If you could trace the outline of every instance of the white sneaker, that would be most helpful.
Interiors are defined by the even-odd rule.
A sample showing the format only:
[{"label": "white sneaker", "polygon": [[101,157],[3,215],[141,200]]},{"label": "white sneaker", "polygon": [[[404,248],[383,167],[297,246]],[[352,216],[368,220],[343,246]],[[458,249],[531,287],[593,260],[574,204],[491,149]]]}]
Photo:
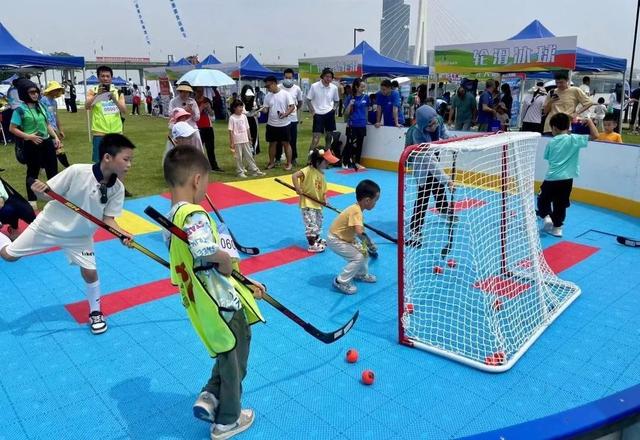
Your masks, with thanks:
[{"label": "white sneaker", "polygon": [[549,233],[553,227],[553,222],[550,216],[548,215],[544,217],[543,222],[543,226],[542,230],[545,232]]},{"label": "white sneaker", "polygon": [[321,243],[317,242],[312,245],[309,245],[307,249],[308,252],[313,253],[319,253],[325,251],[326,247],[326,246]]},{"label": "white sneaker", "polygon": [[107,331],[107,324],[101,311],[95,311],[90,313],[89,318],[89,323],[91,332],[95,335],[103,333]]},{"label": "white sneaker", "polygon": [[563,236],[563,232],[562,227],[553,227],[547,232],[551,235],[555,237],[561,237]]},{"label": "white sneaker", "polygon": [[193,413],[196,418],[209,422],[213,423],[215,420],[215,414],[218,404],[218,399],[211,393],[206,391],[202,391],[199,395],[193,406]]},{"label": "white sneaker", "polygon": [[368,273],[364,274],[359,274],[354,277],[355,280],[362,281],[368,283],[374,283],[377,281],[377,277],[375,275]]},{"label": "white sneaker", "polygon": [[339,282],[337,278],[336,277],[333,281],[333,286],[339,291],[344,294],[348,295],[352,295],[356,293],[357,291],[357,287],[351,282],[345,283]]},{"label": "white sneaker", "polygon": [[244,173],[239,173],[238,172],[237,177],[243,178],[247,178],[247,175]]},{"label": "white sneaker", "polygon": [[248,429],[252,424],[255,418],[254,410],[250,409],[242,409],[240,416],[236,422],[230,425],[213,424],[211,427],[211,440],[223,440],[228,439]]},{"label": "white sneaker", "polygon": [[256,171],[252,173],[251,172],[251,176],[264,176],[267,174],[259,170],[257,171]]}]

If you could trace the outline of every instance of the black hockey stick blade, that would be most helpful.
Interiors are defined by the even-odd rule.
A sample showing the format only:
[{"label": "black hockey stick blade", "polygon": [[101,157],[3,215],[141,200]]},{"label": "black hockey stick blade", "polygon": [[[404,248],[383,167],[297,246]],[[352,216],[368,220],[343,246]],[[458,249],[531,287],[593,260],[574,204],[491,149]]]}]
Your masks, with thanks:
[{"label": "black hockey stick blade", "polygon": [[[378,235],[396,244],[398,243],[397,239],[384,232],[365,223],[363,226],[368,229],[374,232]],[[327,203],[322,202],[307,194],[302,194],[307,198],[339,214],[342,212],[340,210]],[[295,187],[283,181],[278,178],[273,179],[278,183],[294,191],[295,191]]]},{"label": "black hockey stick blade", "polygon": [[620,244],[631,247],[640,247],[640,240],[636,240],[632,239],[622,236],[616,236],[616,241]]},{"label": "black hockey stick blade", "polygon": [[[356,321],[359,315],[359,311],[357,311],[350,320],[338,329],[332,332],[323,332],[311,324],[302,319],[266,292],[263,295],[263,299],[272,306],[301,327],[308,333],[325,344],[329,344],[338,340],[348,333]],[[177,237],[186,242],[188,239],[186,233],[152,207],[148,206],[144,211],[151,218]],[[256,285],[245,276],[239,272],[233,270],[232,277],[249,288]]]},{"label": "black hockey stick blade", "polygon": [[[228,226],[227,225],[227,229],[231,237],[236,248],[241,252],[248,255],[258,255],[260,252],[259,248],[255,247],[247,247],[240,244]],[[216,216],[221,222],[226,224],[220,212],[216,208],[208,194],[204,194],[206,199],[213,210]]]}]

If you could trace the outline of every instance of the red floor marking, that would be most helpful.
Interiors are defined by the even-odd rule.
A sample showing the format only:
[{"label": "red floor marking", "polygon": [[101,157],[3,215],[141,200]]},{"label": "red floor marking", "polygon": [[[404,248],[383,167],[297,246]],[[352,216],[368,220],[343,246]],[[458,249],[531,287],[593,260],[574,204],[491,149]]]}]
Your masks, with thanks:
[{"label": "red floor marking", "polygon": [[[277,200],[280,202],[287,204],[295,204],[299,203],[299,196],[289,198]],[[326,196],[328,198],[341,195],[344,194],[332,190],[328,190]]]},{"label": "red floor marking", "polygon": [[[579,263],[600,250],[599,248],[565,241],[563,241],[546,248],[543,252],[545,259],[552,270],[557,274]],[[493,276],[487,279],[474,282],[473,287],[488,293],[492,293],[501,296],[506,296],[510,299],[517,296],[530,287],[526,284],[521,284],[508,279],[503,279],[498,276]],[[531,260],[525,259],[516,264],[523,268],[528,268],[532,267]]]},{"label": "red floor marking", "polygon": [[[112,315],[120,311],[177,293],[177,287],[171,285],[168,279],[166,279],[123,290],[102,296],[100,300],[102,312],[107,316]],[[82,301],[65,305],[67,310],[80,325],[88,322],[89,307],[87,301]]]},{"label": "red floor marking", "polygon": [[510,299],[514,298],[529,289],[530,285],[514,281],[510,279],[504,279],[498,276],[492,276],[487,279],[475,282],[473,286],[475,288],[483,291],[486,293],[492,293],[500,297],[504,296]]},{"label": "red floor marking", "polygon": [[[477,199],[462,199],[464,200],[454,201],[454,211],[459,212],[468,209],[475,208],[479,208],[487,204],[485,201]],[[436,213],[437,213],[437,208],[431,208],[430,211]]]},{"label": "red floor marking", "polygon": [[543,252],[546,260],[553,272],[557,274],[577,264],[599,251],[599,248],[591,246],[579,244],[567,241],[562,241],[547,248]]},{"label": "red floor marking", "polygon": [[365,169],[356,170],[354,169],[349,168],[351,169],[344,169],[337,172],[339,174],[347,175],[349,174],[362,173],[367,171],[366,167]]},{"label": "red floor marking", "polygon": [[[170,284],[169,279],[164,279],[115,292],[102,296],[100,301],[103,313],[108,316],[133,307],[166,297],[177,293],[178,289]],[[266,270],[316,255],[296,246],[291,246],[286,248],[242,260],[240,265],[242,272],[247,275]],[[65,305],[66,309],[78,323],[83,324],[88,322],[89,309],[87,301],[83,300],[75,303]]]},{"label": "red floor marking", "polygon": [[[248,192],[219,182],[209,184],[207,192],[218,210],[241,205],[266,201],[270,201],[268,200],[254,195]],[[205,201],[202,205],[208,211],[211,209]],[[161,196],[170,199],[170,193],[165,193]]]}]

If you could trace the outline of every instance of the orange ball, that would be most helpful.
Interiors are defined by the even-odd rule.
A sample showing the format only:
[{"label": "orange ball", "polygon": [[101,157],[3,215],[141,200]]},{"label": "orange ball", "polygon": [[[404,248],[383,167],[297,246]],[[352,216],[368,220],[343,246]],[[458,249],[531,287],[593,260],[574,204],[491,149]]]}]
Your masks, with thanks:
[{"label": "orange ball", "polygon": [[455,268],[457,264],[456,260],[454,259],[448,259],[447,261],[447,265],[451,268]]},{"label": "orange ball", "polygon": [[366,385],[371,385],[374,381],[374,374],[372,370],[367,370],[363,371],[361,379],[362,379],[362,383]]},{"label": "orange ball", "polygon": [[434,266],[433,271],[433,273],[438,274],[442,274],[443,272],[443,268],[439,266]]},{"label": "orange ball", "polygon": [[413,314],[414,310],[414,305],[411,303],[409,303],[405,305],[405,312],[408,314]]},{"label": "orange ball", "polygon": [[346,354],[346,358],[347,362],[352,363],[353,363],[357,362],[358,358],[358,353],[356,349],[351,348],[351,349],[348,350]]}]

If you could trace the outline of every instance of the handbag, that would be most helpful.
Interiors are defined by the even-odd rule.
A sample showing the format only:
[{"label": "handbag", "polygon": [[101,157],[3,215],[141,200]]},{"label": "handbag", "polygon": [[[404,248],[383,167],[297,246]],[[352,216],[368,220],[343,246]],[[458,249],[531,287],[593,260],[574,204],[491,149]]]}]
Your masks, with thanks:
[{"label": "handbag", "polygon": [[17,137],[15,139],[15,156],[17,161],[21,164],[26,165],[27,163],[26,159],[26,155],[24,147],[24,140]]}]

